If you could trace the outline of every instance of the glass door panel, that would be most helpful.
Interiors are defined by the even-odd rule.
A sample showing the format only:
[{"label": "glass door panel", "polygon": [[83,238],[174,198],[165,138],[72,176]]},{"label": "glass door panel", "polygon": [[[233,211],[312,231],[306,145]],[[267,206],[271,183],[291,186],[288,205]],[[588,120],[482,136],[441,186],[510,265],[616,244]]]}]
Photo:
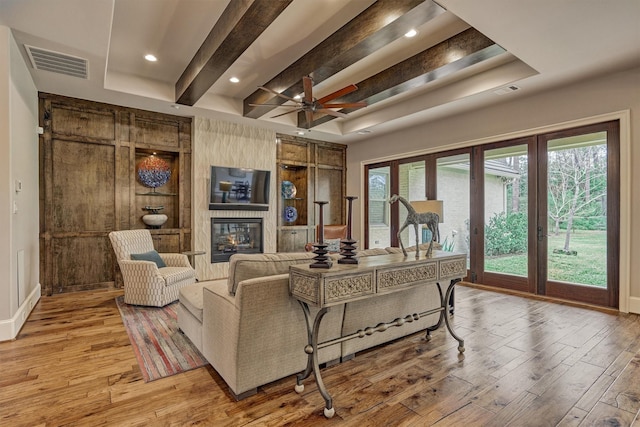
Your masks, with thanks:
[{"label": "glass door panel", "polygon": [[529,250],[528,185],[528,153],[526,144],[521,144],[500,148],[485,150],[484,156],[484,272],[528,278],[528,266]]},{"label": "glass door panel", "polygon": [[451,251],[467,253],[467,267],[469,267],[470,241],[470,155],[466,153],[458,155],[437,158],[436,165],[437,200],[443,200],[443,217],[439,225],[440,241],[445,251]]},{"label": "glass door panel", "polygon": [[[425,170],[425,161],[415,161],[417,162],[403,163],[399,165],[399,195],[409,201],[414,201],[425,200],[426,189]],[[416,245],[415,231],[412,225],[402,230],[401,237],[402,241],[405,247]],[[399,207],[399,226],[403,225],[407,217],[408,213],[405,207],[398,203]]]},{"label": "glass door panel", "polygon": [[390,215],[390,207],[388,200],[390,197],[390,181],[391,175],[389,166],[374,168],[368,168],[368,248],[384,248],[391,245],[390,236],[391,232]]},{"label": "glass door panel", "polygon": [[606,131],[596,133],[556,139],[547,142],[547,203],[548,221],[547,244],[547,280],[567,282],[606,289],[607,283],[607,157]]}]

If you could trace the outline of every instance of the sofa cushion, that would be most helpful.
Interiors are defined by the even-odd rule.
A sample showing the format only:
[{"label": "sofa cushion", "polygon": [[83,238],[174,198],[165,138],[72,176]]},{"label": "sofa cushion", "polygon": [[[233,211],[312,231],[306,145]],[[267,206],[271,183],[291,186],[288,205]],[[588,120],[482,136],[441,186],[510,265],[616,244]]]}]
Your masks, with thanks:
[{"label": "sofa cushion", "polygon": [[386,252],[392,254],[399,253],[403,253],[402,249],[399,247],[389,247],[385,248]]},{"label": "sofa cushion", "polygon": [[385,255],[389,253],[384,249],[382,248],[369,248],[371,249],[360,250],[355,253],[359,257],[363,257],[379,255]]},{"label": "sofa cushion", "polygon": [[235,295],[238,284],[244,280],[261,277],[289,273],[289,266],[304,263],[311,263],[315,253],[310,253],[302,252],[300,253],[251,254],[236,254],[231,256],[230,260],[228,282],[228,290],[231,295]]},{"label": "sofa cushion", "polygon": [[[403,253],[401,248],[399,247],[388,247],[385,249],[387,253]],[[419,245],[421,253],[423,251],[427,251],[429,247],[429,243],[423,243]],[[439,250],[443,247],[442,246],[441,244],[437,242],[433,242],[432,249],[435,250]],[[415,252],[416,250],[416,246],[414,245],[409,247],[405,248],[407,252]]]}]

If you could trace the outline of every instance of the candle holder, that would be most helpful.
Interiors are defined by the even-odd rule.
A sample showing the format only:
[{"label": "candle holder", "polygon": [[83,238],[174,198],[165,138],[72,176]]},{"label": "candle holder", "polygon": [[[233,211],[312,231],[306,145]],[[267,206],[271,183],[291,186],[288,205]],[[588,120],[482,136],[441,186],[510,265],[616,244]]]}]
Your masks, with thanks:
[{"label": "candle holder", "polygon": [[319,211],[318,238],[318,242],[313,244],[314,249],[313,253],[317,255],[313,259],[316,261],[310,264],[310,268],[329,268],[332,266],[332,262],[327,255],[328,251],[325,249],[329,246],[324,243],[324,234],[323,213],[324,205],[330,203],[327,201],[315,201],[314,203],[319,206]]},{"label": "candle holder", "polygon": [[352,237],[352,201],[358,198],[355,196],[346,196],[345,198],[348,203],[347,226],[347,234],[346,239],[341,241],[342,245],[341,254],[342,257],[338,261],[339,264],[358,264],[359,260],[355,258],[356,242]]}]

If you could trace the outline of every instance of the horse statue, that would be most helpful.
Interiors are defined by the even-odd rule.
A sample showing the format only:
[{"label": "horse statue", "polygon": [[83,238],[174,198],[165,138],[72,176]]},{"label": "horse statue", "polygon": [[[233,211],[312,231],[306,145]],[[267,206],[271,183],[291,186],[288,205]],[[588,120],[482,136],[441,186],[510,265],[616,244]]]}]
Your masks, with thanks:
[{"label": "horse statue", "polygon": [[410,225],[414,225],[416,240],[416,259],[419,258],[419,250],[420,250],[418,225],[425,224],[431,232],[432,237],[427,250],[426,257],[430,257],[432,253],[432,247],[434,241],[438,242],[440,238],[439,231],[439,215],[433,212],[417,213],[408,201],[404,198],[396,194],[394,194],[389,200],[390,205],[398,201],[400,201],[404,205],[408,212],[407,218],[397,234],[398,239],[404,255],[407,256],[407,252],[401,240],[401,232]]}]

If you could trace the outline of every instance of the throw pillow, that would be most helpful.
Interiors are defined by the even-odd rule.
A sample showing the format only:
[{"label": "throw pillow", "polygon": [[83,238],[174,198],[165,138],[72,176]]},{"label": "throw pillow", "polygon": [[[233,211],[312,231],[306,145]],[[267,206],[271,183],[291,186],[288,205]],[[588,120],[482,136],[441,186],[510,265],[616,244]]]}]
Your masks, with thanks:
[{"label": "throw pillow", "polygon": [[328,252],[332,253],[336,253],[340,251],[340,239],[325,239],[325,244],[327,244],[328,245],[326,249]]},{"label": "throw pillow", "polygon": [[157,251],[153,250],[148,252],[139,254],[130,254],[132,260],[136,260],[149,261],[155,262],[159,269],[167,266]]}]

